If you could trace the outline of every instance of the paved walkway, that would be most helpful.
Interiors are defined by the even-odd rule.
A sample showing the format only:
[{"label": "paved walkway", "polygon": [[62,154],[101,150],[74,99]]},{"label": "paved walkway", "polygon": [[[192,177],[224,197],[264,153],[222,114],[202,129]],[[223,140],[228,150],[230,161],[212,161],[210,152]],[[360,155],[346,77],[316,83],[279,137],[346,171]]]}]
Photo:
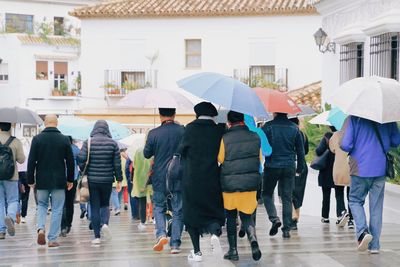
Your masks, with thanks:
[{"label": "paved walkway", "polygon": [[[153,226],[149,226],[146,232],[138,232],[136,224],[130,220],[128,212],[124,212],[118,217],[112,216],[110,226],[113,233],[113,240],[98,247],[91,246],[92,233],[88,229],[88,222],[76,217],[70,235],[66,238],[59,238],[62,247],[55,249],[50,249],[36,245],[35,240],[35,208],[31,206],[29,212],[27,224],[17,225],[17,236],[0,241],[0,266],[95,266],[111,266],[115,267],[134,266],[146,267],[191,266],[217,267],[234,266],[274,266],[307,267],[312,266],[335,267],[350,266],[348,267],[369,266],[383,267],[390,266],[396,267],[400,266],[400,238],[399,211],[400,195],[397,187],[388,186],[385,205],[385,220],[382,236],[382,249],[380,255],[370,255],[366,253],[358,253],[355,248],[354,230],[344,229],[337,229],[332,218],[330,225],[321,225],[319,216],[321,203],[321,194],[316,185],[316,175],[312,172],[309,177],[309,182],[307,186],[306,199],[298,232],[293,232],[291,240],[282,240],[280,233],[271,239],[268,235],[270,224],[266,219],[265,211],[261,205],[258,212],[257,231],[263,256],[260,262],[253,262],[247,241],[243,238],[238,241],[240,260],[235,263],[223,260],[221,255],[212,255],[208,235],[201,240],[204,263],[188,263],[186,258],[191,248],[191,242],[186,232],[183,236],[182,255],[170,255],[168,250],[157,254],[151,250],[154,241],[153,232]],[[228,250],[228,246],[225,233],[220,240],[224,251]],[[330,214],[334,214],[334,203]],[[79,216],[77,205],[77,215]]]}]

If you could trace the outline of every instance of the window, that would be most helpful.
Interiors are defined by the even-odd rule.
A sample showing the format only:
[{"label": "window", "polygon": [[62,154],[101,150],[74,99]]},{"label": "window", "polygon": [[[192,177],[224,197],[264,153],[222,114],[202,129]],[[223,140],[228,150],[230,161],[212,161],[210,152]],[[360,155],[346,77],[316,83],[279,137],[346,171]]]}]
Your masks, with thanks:
[{"label": "window", "polygon": [[6,32],[11,33],[32,33],[34,32],[33,25],[33,15],[29,15],[17,14],[6,13]]},{"label": "window", "polygon": [[141,88],[144,88],[146,85],[146,76],[144,71],[123,71],[125,72],[121,72],[121,87],[126,90],[133,90]]},{"label": "window", "polygon": [[7,83],[9,79],[8,70],[8,64],[3,64],[5,63],[1,64],[0,65],[0,83]]},{"label": "window", "polygon": [[54,17],[54,35],[64,35],[64,18],[62,17]]},{"label": "window", "polygon": [[341,46],[340,51],[340,82],[341,84],[349,80],[359,77],[363,77],[364,59],[364,43],[349,43]]},{"label": "window", "polygon": [[58,89],[59,90],[65,91],[65,88],[62,88],[67,84],[68,68],[68,63],[66,62],[54,62],[54,88]]},{"label": "window", "polygon": [[187,39],[189,40],[185,40],[186,51],[185,56],[185,64],[186,68],[201,68],[201,39]]},{"label": "window", "polygon": [[36,80],[48,80],[48,62],[46,61],[36,61]]},{"label": "window", "polygon": [[371,38],[370,57],[370,74],[394,79],[399,80],[399,49],[400,33],[388,33],[377,36]]},{"label": "window", "polygon": [[33,137],[37,135],[37,126],[35,125],[23,125],[23,137]]},{"label": "window", "polygon": [[256,83],[256,84],[260,82],[265,83],[265,82],[270,83],[274,83],[276,79],[275,78],[275,66],[251,66],[250,69],[250,83],[251,85]]}]

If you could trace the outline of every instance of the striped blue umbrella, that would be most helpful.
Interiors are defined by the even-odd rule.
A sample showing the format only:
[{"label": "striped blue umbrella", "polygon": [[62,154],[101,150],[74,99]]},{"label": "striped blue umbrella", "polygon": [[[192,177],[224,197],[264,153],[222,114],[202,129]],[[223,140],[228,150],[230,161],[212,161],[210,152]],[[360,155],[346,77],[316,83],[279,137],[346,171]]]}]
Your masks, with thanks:
[{"label": "striped blue umbrella", "polygon": [[190,93],[205,100],[212,102],[230,110],[254,116],[258,118],[268,119],[270,117],[260,99],[254,91],[247,85],[231,77],[216,73],[208,72],[196,74],[183,79],[177,82],[178,86]]}]

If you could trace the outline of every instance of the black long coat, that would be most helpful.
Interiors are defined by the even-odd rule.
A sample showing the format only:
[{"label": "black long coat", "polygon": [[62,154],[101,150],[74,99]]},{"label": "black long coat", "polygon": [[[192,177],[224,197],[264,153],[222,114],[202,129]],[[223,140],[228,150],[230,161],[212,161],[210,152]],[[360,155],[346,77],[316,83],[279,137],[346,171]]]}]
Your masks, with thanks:
[{"label": "black long coat", "polygon": [[[333,167],[335,158],[335,154],[333,154],[330,150],[329,152],[326,167],[323,169],[319,171],[318,179],[318,183],[320,187],[330,188],[334,188],[333,173]],[[316,154],[319,156],[323,154],[326,150],[329,150],[329,141],[333,134],[332,132],[326,132],[324,136],[320,142],[320,143],[316,149]]]},{"label": "black long coat", "polygon": [[210,224],[215,223],[223,225],[225,220],[222,195],[220,183],[220,171],[217,159],[221,141],[224,129],[216,125],[212,120],[198,119],[187,125],[185,133],[180,146],[183,158],[184,165],[183,180],[183,214],[185,226],[201,229],[206,229]]}]

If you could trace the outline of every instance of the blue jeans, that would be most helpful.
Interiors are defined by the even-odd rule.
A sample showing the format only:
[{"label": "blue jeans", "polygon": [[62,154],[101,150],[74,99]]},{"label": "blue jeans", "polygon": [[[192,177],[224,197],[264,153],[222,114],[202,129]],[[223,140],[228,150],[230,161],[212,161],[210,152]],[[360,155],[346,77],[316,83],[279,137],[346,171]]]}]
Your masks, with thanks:
[{"label": "blue jeans", "polygon": [[[182,194],[177,192],[173,194],[171,201],[171,207],[173,216],[172,220],[170,246],[173,247],[180,247],[181,243],[181,236],[183,228],[182,202]],[[152,200],[153,202],[153,212],[156,223],[156,237],[166,236],[166,220],[167,200],[166,193],[157,191],[154,191]]]},{"label": "blue jeans", "polygon": [[[374,237],[369,245],[369,249],[380,249],[379,241],[382,227],[382,220],[384,196],[385,182],[385,177],[365,177],[351,176],[350,197],[349,202],[356,227],[357,239],[361,236],[364,231],[367,231]],[[369,195],[369,201],[370,217],[369,226],[368,228],[364,207],[365,199],[368,193]]]},{"label": "blue jeans", "polygon": [[[4,221],[6,214],[6,209],[7,211],[7,214],[15,223],[16,219],[16,215],[18,211],[19,207],[19,200],[18,181],[10,181],[0,181],[0,233],[6,233],[6,227]],[[6,206],[7,204],[7,210]]]},{"label": "blue jeans", "polygon": [[37,190],[38,207],[38,211],[37,226],[38,230],[45,230],[46,221],[48,208],[49,198],[51,194],[51,218],[50,229],[48,233],[48,238],[49,242],[55,242],[59,234],[61,226],[62,215],[64,206],[65,198],[65,189],[55,189],[51,190]]},{"label": "blue jeans", "polygon": [[[122,194],[120,194],[117,192],[115,187],[113,187],[112,190],[110,200],[111,204],[115,211],[120,210],[121,208],[121,206]],[[122,190],[121,191],[122,193]]]},{"label": "blue jeans", "polygon": [[133,184],[132,182],[128,180],[128,189],[129,197],[130,201],[131,213],[132,218],[138,218],[139,216],[138,204],[138,200],[136,198],[132,197]]}]

